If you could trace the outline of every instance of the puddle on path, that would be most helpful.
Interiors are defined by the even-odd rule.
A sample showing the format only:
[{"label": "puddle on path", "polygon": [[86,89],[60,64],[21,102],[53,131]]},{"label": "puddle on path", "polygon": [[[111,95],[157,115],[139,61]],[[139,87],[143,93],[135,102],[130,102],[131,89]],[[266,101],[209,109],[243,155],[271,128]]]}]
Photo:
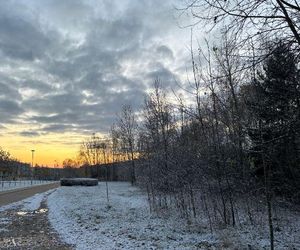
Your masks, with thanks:
[{"label": "puddle on path", "polygon": [[28,212],[23,211],[19,211],[18,210],[17,215],[23,216],[28,214]]},{"label": "puddle on path", "polygon": [[22,216],[34,214],[40,214],[45,213],[49,210],[45,208],[43,208],[38,210],[32,211],[17,211],[16,214],[20,216]]},{"label": "puddle on path", "polygon": [[49,222],[47,214],[48,210],[46,204],[46,198],[45,198],[38,209],[33,210],[26,206],[17,206],[0,213],[0,249],[49,249],[70,250],[74,247],[61,241],[59,236],[56,231],[55,232]]},{"label": "puddle on path", "polygon": [[39,210],[35,212],[38,213],[45,213],[49,210],[45,208],[41,208],[43,209],[39,209]]}]

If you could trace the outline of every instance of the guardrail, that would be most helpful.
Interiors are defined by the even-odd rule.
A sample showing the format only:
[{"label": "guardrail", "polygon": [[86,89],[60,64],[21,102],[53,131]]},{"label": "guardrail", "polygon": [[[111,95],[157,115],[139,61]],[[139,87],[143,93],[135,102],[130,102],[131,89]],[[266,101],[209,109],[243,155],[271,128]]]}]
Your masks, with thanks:
[{"label": "guardrail", "polygon": [[52,183],[55,181],[41,180],[36,180],[32,179],[34,180],[8,180],[6,181],[0,180],[0,191],[12,190],[13,189],[25,187],[30,187],[30,186],[46,184]]}]

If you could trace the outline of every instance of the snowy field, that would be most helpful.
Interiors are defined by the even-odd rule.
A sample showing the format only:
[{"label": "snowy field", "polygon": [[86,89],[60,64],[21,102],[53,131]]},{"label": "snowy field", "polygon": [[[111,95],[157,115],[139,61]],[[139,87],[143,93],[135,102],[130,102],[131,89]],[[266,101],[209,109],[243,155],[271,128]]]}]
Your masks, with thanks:
[{"label": "snowy field", "polygon": [[16,181],[0,181],[0,192],[3,191],[13,190],[14,189],[26,187],[37,185],[41,185],[46,184],[53,183],[53,181],[35,180],[18,180]]},{"label": "snowy field", "polygon": [[[99,186],[93,187],[61,187],[54,192],[48,197],[49,215],[51,224],[67,243],[75,244],[77,249],[183,249],[209,249],[204,246],[216,245],[217,241],[217,237],[204,232],[200,233],[187,231],[179,221],[159,218],[152,216],[149,213],[146,196],[135,187],[131,187],[129,183],[114,182],[109,184],[109,196],[110,200],[109,207],[106,200],[105,183],[99,183]],[[221,249],[217,247],[211,249]]]},{"label": "snowy field", "polygon": [[[150,214],[146,195],[137,188],[132,186],[128,183],[116,182],[109,183],[109,204],[107,204],[105,183],[100,182],[99,186],[89,187],[62,187],[39,194],[19,202],[0,207],[0,213],[5,210],[15,208],[21,214],[37,210],[40,206],[42,201],[46,199],[49,211],[48,216],[53,229],[58,232],[63,241],[76,246],[76,249],[148,249],[203,249],[220,250],[224,249],[241,250],[252,250],[269,249],[267,225],[263,228],[246,225],[242,227],[220,227],[211,233],[204,220],[187,224],[185,220],[178,217],[175,210],[171,215],[165,214],[160,217]],[[275,249],[285,250],[293,250],[300,249],[300,223],[299,213],[295,211],[285,212],[286,216],[280,216],[281,220],[277,227],[278,220],[275,221]],[[0,226],[10,223],[8,218],[1,218]]]},{"label": "snowy field", "polygon": [[[53,226],[67,243],[75,244],[78,249],[195,249],[269,249],[268,232],[267,227],[261,228],[250,226],[246,226],[242,228],[221,228],[211,233],[204,222],[198,221],[196,225],[190,224],[176,216],[176,212],[171,216],[166,214],[160,218],[154,215],[150,215],[146,195],[141,192],[138,188],[133,187],[128,183],[123,183],[113,182],[109,184],[109,196],[110,200],[109,207],[106,200],[105,183],[99,183],[99,186],[93,187],[62,187],[50,195],[48,199],[49,213],[50,222]],[[300,249],[299,228],[300,230],[299,218],[292,214],[286,225],[290,230],[275,232],[277,249]]]}]

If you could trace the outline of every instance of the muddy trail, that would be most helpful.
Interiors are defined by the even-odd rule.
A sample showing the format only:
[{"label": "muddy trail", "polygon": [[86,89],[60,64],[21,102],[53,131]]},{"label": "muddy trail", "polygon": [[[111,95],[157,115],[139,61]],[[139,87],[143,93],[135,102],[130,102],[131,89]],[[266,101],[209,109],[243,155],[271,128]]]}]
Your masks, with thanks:
[{"label": "muddy trail", "polygon": [[40,206],[37,210],[31,211],[27,211],[23,209],[21,205],[17,207],[10,209],[5,210],[0,212],[0,249],[14,250],[19,249],[31,249],[68,250],[73,249],[73,247],[62,242],[57,234],[51,226],[48,217],[47,197],[50,193],[46,196],[45,196]]}]

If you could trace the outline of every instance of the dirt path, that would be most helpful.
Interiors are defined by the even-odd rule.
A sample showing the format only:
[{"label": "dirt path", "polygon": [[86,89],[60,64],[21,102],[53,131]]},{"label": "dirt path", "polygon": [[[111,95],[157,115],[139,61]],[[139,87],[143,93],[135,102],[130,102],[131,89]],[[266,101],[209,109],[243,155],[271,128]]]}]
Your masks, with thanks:
[{"label": "dirt path", "polygon": [[6,191],[2,192],[0,192],[0,207],[8,204],[22,200],[32,196],[38,193],[47,192],[45,191],[59,187],[59,183],[57,182],[58,183],[54,183],[48,184],[35,186]]},{"label": "dirt path", "polygon": [[41,203],[40,207],[36,210],[32,211],[26,211],[22,210],[22,205],[19,206],[12,209],[5,210],[0,213],[0,249],[12,250],[27,249],[45,250],[49,249],[54,250],[68,250],[72,249],[72,246],[66,244],[61,241],[57,233],[52,228],[48,219],[47,194]]}]

